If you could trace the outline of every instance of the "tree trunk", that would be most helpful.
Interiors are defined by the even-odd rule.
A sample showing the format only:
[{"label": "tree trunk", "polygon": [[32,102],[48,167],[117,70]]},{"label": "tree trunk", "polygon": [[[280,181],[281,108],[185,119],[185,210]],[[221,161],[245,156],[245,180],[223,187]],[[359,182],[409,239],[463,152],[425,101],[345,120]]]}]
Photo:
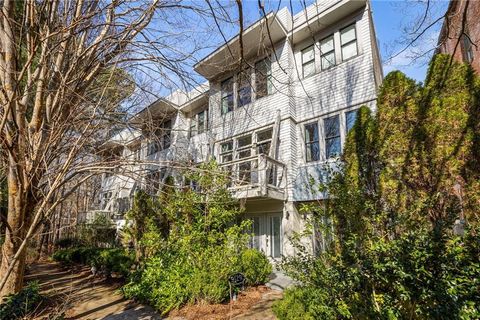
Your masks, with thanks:
[{"label": "tree trunk", "polygon": [[[9,167],[8,178],[8,205],[7,226],[5,234],[5,241],[1,248],[2,252],[0,270],[0,279],[4,279],[15,255],[18,251],[24,238],[29,226],[29,220],[27,217],[28,199],[21,187],[21,183],[16,170],[15,165]],[[26,254],[24,249],[15,263],[15,266],[10,274],[6,283],[0,293],[0,300],[7,295],[18,292],[23,287],[23,279],[25,266]]]}]

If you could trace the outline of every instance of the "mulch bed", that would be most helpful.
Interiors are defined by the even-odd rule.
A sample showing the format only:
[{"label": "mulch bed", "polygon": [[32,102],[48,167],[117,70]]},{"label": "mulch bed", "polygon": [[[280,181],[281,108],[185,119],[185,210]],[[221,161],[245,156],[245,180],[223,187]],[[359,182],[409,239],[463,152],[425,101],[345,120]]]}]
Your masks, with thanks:
[{"label": "mulch bed", "polygon": [[201,320],[212,320],[229,319],[233,317],[244,313],[254,305],[261,301],[263,295],[272,290],[265,286],[249,287],[240,293],[239,294],[236,301],[230,303],[216,304],[202,304],[188,305],[183,307],[178,310],[175,310],[169,313],[169,318],[179,318]]}]

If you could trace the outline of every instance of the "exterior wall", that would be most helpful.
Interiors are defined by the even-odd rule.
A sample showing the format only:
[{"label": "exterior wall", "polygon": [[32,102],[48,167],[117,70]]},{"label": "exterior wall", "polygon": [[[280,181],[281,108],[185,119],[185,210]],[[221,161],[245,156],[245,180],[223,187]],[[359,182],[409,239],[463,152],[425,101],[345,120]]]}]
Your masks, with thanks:
[{"label": "exterior wall", "polygon": [[[438,52],[452,54],[457,61],[464,62],[470,62],[474,70],[480,74],[480,1],[458,0],[452,0],[448,8],[446,17],[440,34]],[[471,48],[473,55],[473,59],[471,62],[466,60],[466,49],[465,41],[471,41]],[[469,36],[470,40],[462,38],[462,30]],[[468,6],[465,13],[465,8],[468,2]]]},{"label": "exterior wall", "polygon": [[[292,24],[298,27],[305,24],[305,14],[301,13],[292,17],[286,8],[279,12],[279,17],[287,30],[285,38],[274,45],[275,54],[271,54],[271,72],[273,80],[273,92],[257,100],[253,89],[251,103],[241,107],[234,106],[234,111],[221,115],[221,81],[236,75],[223,70],[218,70],[218,76],[210,80],[208,94],[204,87],[201,95],[208,95],[208,124],[206,132],[190,136],[189,131],[192,117],[206,105],[194,104],[191,93],[174,95],[175,99],[170,97],[172,101],[183,103],[175,114],[172,130],[172,146],[166,150],[141,158],[156,164],[147,166],[143,169],[151,169],[178,161],[198,163],[207,160],[210,155],[219,158],[220,143],[273,126],[279,117],[279,125],[276,160],[283,163],[286,167],[285,198],[280,200],[266,197],[246,198],[246,217],[277,214],[281,216],[282,254],[289,255],[295,252],[289,240],[293,233],[303,231],[306,221],[298,209],[301,202],[322,199],[326,196],[310,192],[309,183],[312,177],[319,181],[323,181],[326,173],[325,166],[334,168],[335,161],[325,159],[325,153],[323,119],[328,116],[339,114],[340,124],[340,138],[342,149],[346,139],[345,112],[356,109],[365,104],[375,110],[376,91],[381,81],[381,67],[368,2],[363,8],[352,13],[338,16],[336,22],[324,27],[306,40],[298,41],[288,33]],[[305,137],[305,123],[318,122],[319,132],[320,160],[313,162],[306,162]],[[339,30],[355,23],[358,54],[347,61],[342,61]],[[319,41],[332,34],[334,35],[336,66],[321,72],[320,63]],[[306,78],[301,78],[302,66],[301,50],[315,43],[315,59],[318,72]],[[338,0],[330,0],[308,8],[307,14],[310,19],[342,2]],[[120,180],[106,180],[104,187],[118,185]],[[261,55],[248,61],[251,66],[266,57]],[[306,237],[303,242],[307,247],[312,248],[312,240]],[[131,181],[122,188],[126,190],[133,185]],[[233,94],[237,93],[237,85],[234,81]],[[252,69],[252,84],[255,84],[255,75]],[[145,149],[146,142],[142,142]]]}]

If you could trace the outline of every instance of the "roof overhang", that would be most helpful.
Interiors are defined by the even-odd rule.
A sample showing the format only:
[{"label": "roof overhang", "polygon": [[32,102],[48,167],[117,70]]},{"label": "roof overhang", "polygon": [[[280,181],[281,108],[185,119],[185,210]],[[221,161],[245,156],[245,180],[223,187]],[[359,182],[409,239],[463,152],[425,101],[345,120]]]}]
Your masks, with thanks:
[{"label": "roof overhang", "polygon": [[[275,14],[271,12],[244,30],[242,36],[243,48],[244,52],[243,57],[247,60],[252,57],[264,53],[266,48],[270,48],[281,40],[285,39],[287,34],[283,25]],[[194,66],[194,70],[209,80],[224,72],[234,70],[238,67],[241,55],[240,42],[240,36],[237,35],[203,59]]]},{"label": "roof overhang", "polygon": [[184,104],[180,107],[180,110],[185,113],[189,113],[203,106],[207,106],[209,98],[208,91],[207,91],[196,97]]},{"label": "roof overhang", "polygon": [[163,98],[159,98],[159,99],[133,116],[130,120],[130,124],[134,125],[140,125],[145,123],[151,120],[161,120],[169,118],[179,110],[177,105]]},{"label": "roof overhang", "polygon": [[310,12],[298,14],[293,24],[293,28],[289,35],[289,40],[293,43],[298,43],[308,38],[312,38],[312,34],[315,34],[329,27],[333,24],[339,21],[339,20],[359,11],[367,5],[367,0],[340,0],[319,11],[315,10]]}]

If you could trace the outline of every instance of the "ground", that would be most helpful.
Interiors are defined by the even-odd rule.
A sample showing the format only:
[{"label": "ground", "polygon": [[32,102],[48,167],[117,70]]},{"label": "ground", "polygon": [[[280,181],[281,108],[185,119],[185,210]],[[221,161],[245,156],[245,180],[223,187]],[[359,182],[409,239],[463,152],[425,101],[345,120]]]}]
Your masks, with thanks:
[{"label": "ground", "polygon": [[[66,319],[82,319],[125,320],[130,319],[151,320],[163,318],[149,306],[145,306],[123,298],[118,289],[121,285],[121,281],[117,279],[106,280],[98,277],[93,277],[88,267],[64,268],[54,262],[41,262],[30,265],[26,281],[38,280],[40,284],[42,293],[49,298],[39,308],[43,312],[37,311],[37,319],[52,319],[54,314],[64,313]],[[282,296],[281,291],[271,289],[265,286],[251,288],[240,294],[238,300],[230,304],[206,305],[187,306],[174,312],[166,319],[175,320],[188,320],[192,319],[207,320],[234,319],[239,320],[268,319],[276,319],[271,310],[271,304]]]}]

